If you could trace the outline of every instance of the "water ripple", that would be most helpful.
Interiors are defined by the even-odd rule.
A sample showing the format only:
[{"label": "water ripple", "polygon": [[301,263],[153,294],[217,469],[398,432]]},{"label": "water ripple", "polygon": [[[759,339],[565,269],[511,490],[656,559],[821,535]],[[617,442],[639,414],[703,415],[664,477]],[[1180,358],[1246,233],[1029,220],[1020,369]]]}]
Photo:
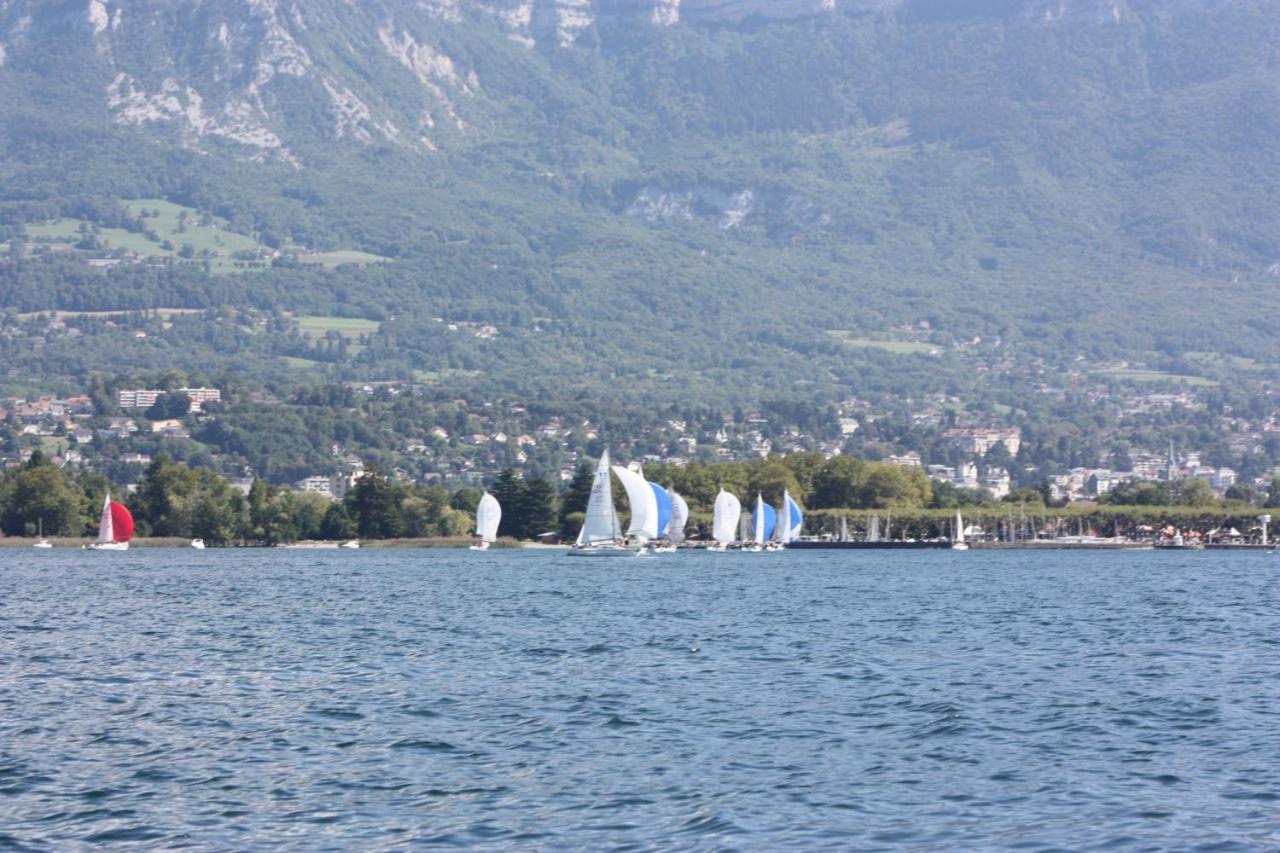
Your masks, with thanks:
[{"label": "water ripple", "polygon": [[33,555],[6,548],[0,551],[0,848],[46,850],[99,844],[227,849],[260,846],[387,849],[409,847],[685,849],[1142,849],[1267,850],[1280,848],[1279,600],[1276,561],[1249,554],[801,553],[754,555],[676,554],[623,566],[582,566],[553,553],[149,551],[106,556],[66,550]]}]

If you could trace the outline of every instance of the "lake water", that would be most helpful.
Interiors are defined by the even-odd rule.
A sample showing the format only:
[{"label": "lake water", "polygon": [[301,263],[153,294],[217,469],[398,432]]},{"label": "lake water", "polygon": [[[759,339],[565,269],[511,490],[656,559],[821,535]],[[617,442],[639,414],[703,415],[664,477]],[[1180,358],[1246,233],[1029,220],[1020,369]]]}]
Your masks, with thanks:
[{"label": "lake water", "polygon": [[0,845],[49,849],[106,841],[222,849],[268,845],[346,850],[436,845],[655,849],[1122,848],[1277,849],[1280,840],[1280,559],[1263,553],[1107,552],[681,554],[634,560],[570,560],[555,552],[143,550],[120,554],[0,549]]}]

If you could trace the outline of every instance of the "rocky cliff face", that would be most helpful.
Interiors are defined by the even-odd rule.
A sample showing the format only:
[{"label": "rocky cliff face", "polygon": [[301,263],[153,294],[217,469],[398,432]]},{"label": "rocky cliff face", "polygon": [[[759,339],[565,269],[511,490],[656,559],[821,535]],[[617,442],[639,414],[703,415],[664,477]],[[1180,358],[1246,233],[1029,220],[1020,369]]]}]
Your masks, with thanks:
[{"label": "rocky cliff face", "polygon": [[167,131],[189,149],[204,152],[214,145],[228,145],[245,157],[306,166],[291,136],[289,109],[325,113],[329,138],[434,150],[447,137],[468,133],[468,112],[485,100],[485,80],[464,58],[447,54],[442,33],[477,17],[496,19],[511,39],[530,47],[573,49],[596,23],[659,27],[731,25],[881,12],[935,20],[997,15],[1045,26],[1075,20],[1112,25],[1143,13],[1164,15],[1232,4],[1235,0],[883,0],[358,0],[0,0],[0,71],[29,60],[39,69],[42,43],[88,50],[101,74],[98,91],[116,124]]}]

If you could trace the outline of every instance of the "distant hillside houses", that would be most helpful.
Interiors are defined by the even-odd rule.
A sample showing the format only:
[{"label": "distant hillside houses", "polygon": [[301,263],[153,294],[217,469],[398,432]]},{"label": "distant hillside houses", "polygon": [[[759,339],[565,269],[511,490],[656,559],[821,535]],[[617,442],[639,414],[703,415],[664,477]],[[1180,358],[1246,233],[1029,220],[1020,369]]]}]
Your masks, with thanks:
[{"label": "distant hillside houses", "polygon": [[213,388],[198,388],[184,387],[167,391],[160,389],[122,389],[117,392],[117,402],[121,409],[150,408],[160,396],[167,393],[184,394],[191,400],[191,412],[201,413],[204,403],[221,401],[221,390]]},{"label": "distant hillside houses", "polygon": [[1011,456],[1016,456],[1021,446],[1021,432],[1019,428],[978,428],[964,427],[945,430],[942,436],[955,445],[963,452],[974,455],[984,455],[997,445],[1002,444]]}]

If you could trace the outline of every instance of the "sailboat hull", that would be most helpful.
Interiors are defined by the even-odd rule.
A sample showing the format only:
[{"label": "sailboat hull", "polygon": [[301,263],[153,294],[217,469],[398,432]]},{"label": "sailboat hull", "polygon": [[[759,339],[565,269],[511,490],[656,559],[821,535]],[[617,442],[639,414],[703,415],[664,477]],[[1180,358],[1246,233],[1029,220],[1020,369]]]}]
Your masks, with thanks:
[{"label": "sailboat hull", "polygon": [[640,554],[637,550],[620,546],[603,545],[601,546],[575,546],[570,548],[567,554],[573,557],[634,557]]},{"label": "sailboat hull", "polygon": [[129,548],[129,542],[96,542],[88,545],[87,547],[89,550],[112,551],[127,551]]}]

